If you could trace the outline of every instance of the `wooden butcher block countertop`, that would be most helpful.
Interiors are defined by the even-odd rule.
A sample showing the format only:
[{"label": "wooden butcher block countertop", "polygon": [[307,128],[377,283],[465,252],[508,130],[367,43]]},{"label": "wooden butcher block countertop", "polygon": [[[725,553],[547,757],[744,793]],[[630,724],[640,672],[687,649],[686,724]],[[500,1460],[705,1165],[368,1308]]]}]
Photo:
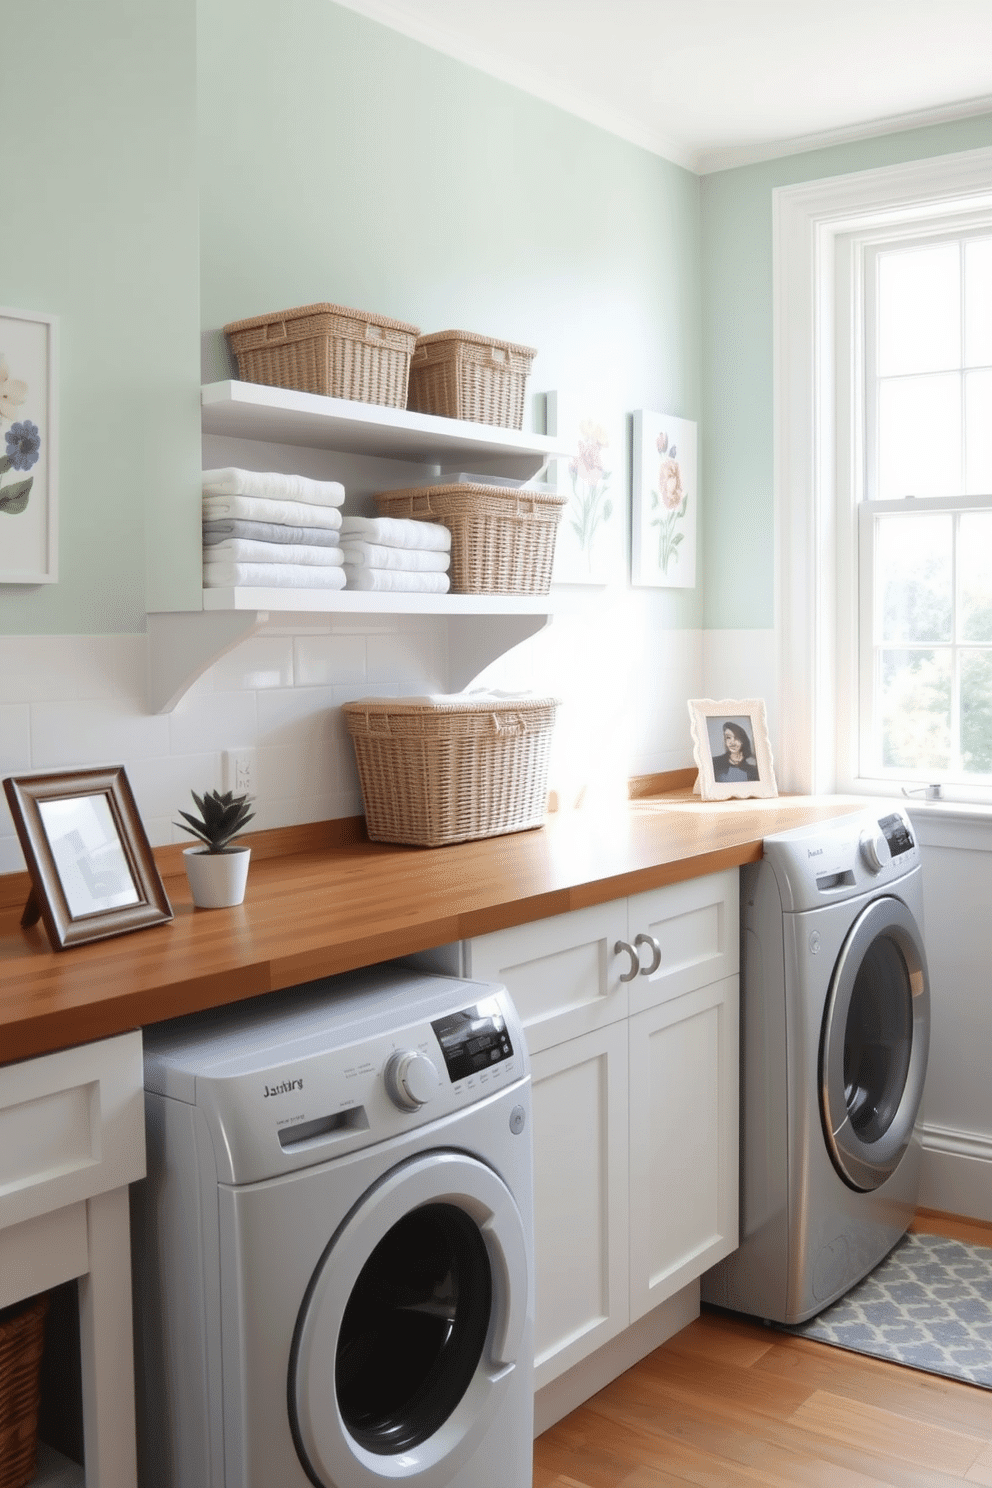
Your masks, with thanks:
[{"label": "wooden butcher block countertop", "polygon": [[194,910],[182,867],[181,845],[154,852],[175,914],[172,922],[62,951],[52,951],[41,923],[24,930],[18,924],[30,885],[27,874],[0,876],[0,1064],[123,1032],[187,1013],[759,860],[763,836],[851,812],[866,804],[851,797],[784,797],[763,801],[701,802],[685,786],[687,771],[653,781],[681,787],[615,804],[551,813],[540,829],[440,848],[399,847],[368,842],[362,818],[259,833],[244,839],[254,848],[244,904],[225,910]]}]

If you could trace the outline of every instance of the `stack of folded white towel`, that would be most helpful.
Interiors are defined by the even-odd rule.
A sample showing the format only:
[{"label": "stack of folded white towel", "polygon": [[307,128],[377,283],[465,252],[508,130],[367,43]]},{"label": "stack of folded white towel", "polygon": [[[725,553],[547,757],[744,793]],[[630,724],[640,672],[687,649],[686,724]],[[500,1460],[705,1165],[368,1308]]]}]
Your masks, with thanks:
[{"label": "stack of folded white towel", "polygon": [[203,587],[239,587],[244,586],[343,589],[346,585],[340,534],[345,493],[341,483],[315,480],[298,475],[227,468],[203,471]]},{"label": "stack of folded white towel", "polygon": [[449,576],[451,536],[450,530],[441,524],[410,519],[344,516],[341,530],[341,544],[348,589],[445,594],[450,586]]}]

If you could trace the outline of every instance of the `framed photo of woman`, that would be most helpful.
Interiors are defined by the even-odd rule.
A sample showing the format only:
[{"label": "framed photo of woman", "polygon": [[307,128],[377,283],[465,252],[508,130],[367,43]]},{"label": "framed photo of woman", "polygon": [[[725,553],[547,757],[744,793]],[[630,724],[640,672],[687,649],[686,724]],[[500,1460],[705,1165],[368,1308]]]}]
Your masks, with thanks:
[{"label": "framed photo of woman", "polygon": [[695,761],[699,772],[699,792],[704,801],[737,798],[770,798],[778,795],[773,766],[764,700],[753,699],[698,699],[688,701]]}]

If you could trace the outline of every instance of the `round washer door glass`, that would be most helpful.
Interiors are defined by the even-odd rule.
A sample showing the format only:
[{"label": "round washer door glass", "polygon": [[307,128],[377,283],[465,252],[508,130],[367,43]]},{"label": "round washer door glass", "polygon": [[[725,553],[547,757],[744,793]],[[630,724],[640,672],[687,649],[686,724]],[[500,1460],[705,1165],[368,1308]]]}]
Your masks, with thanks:
[{"label": "round washer door glass", "polygon": [[348,1488],[387,1479],[426,1484],[445,1481],[481,1438],[508,1382],[523,1332],[528,1282],[526,1239],[518,1209],[502,1180],[486,1165],[461,1153],[435,1152],[401,1164],[370,1189],[332,1238],[313,1275],[297,1319],[289,1376],[290,1415],[298,1454],[313,1483]]},{"label": "round washer door glass", "polygon": [[839,1174],[849,1186],[862,1192],[876,1189],[895,1171],[910,1141],[922,1097],[929,1045],[929,988],[925,956],[916,921],[902,901],[885,896],[869,904],[851,927],[834,970],[823,1022],[820,1055],[821,1116],[828,1149]]}]

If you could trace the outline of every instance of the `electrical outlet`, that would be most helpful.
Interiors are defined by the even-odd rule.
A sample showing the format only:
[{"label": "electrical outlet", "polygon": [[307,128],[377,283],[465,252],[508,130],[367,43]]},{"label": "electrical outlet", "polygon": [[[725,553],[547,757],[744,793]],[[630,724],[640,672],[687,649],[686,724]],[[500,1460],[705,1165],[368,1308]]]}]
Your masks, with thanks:
[{"label": "electrical outlet", "polygon": [[254,795],[256,770],[255,751],[252,747],[232,750],[225,750],[222,754],[222,787],[224,791],[231,791],[238,795],[245,794]]}]

